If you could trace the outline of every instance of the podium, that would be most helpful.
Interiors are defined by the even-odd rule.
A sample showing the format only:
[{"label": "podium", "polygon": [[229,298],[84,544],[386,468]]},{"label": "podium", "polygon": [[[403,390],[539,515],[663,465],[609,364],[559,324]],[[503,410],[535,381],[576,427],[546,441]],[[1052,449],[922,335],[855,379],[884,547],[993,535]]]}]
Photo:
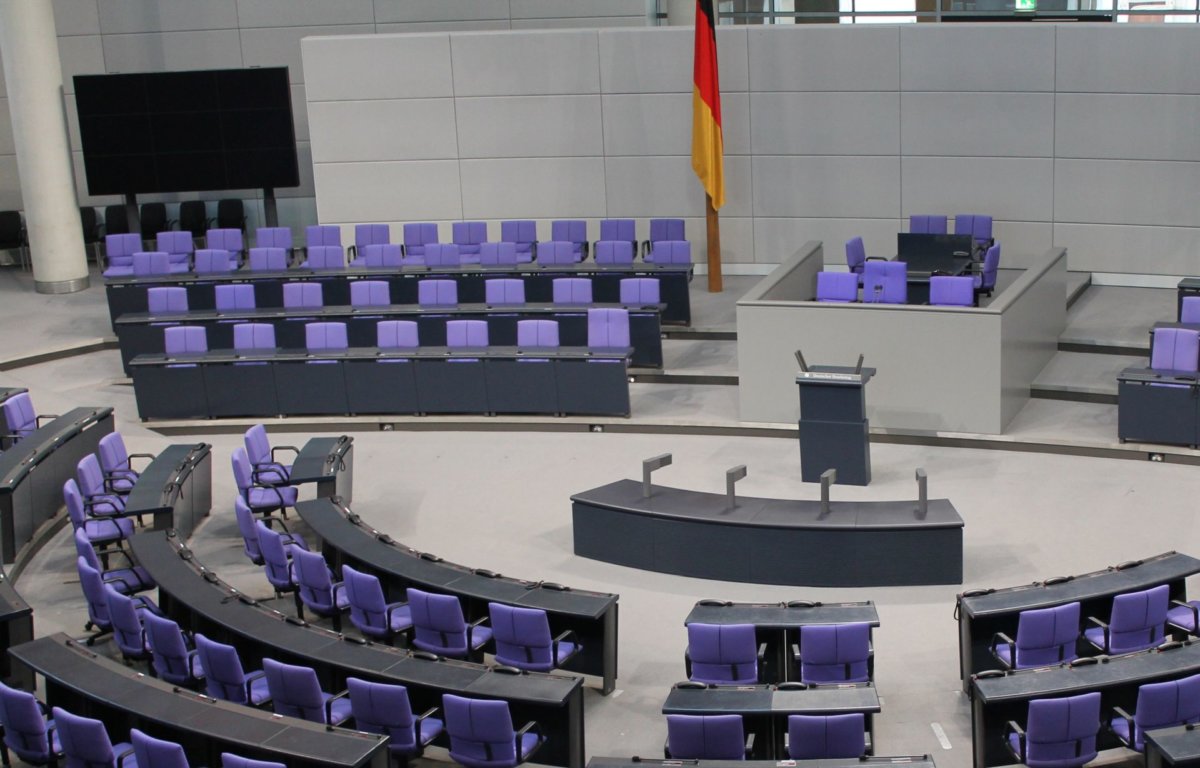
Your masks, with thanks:
[{"label": "podium", "polygon": [[820,476],[827,469],[837,469],[837,483],[849,485],[868,485],[870,481],[869,424],[865,414],[865,386],[876,370],[872,368],[829,366],[812,366],[796,375],[800,402],[799,436],[802,478],[803,482],[820,482]]}]

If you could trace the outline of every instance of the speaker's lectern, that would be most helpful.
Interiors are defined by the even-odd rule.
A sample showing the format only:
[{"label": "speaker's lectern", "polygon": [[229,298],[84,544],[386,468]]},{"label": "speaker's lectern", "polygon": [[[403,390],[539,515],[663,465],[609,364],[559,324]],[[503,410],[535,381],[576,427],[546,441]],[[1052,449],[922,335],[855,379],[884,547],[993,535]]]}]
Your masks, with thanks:
[{"label": "speaker's lectern", "polygon": [[796,355],[801,370],[796,379],[799,389],[800,409],[799,432],[802,478],[803,482],[820,482],[820,474],[831,468],[836,470],[839,484],[868,485],[870,481],[869,425],[865,412],[865,386],[876,370],[871,368],[863,368],[861,355],[857,366],[808,366],[798,351]]}]

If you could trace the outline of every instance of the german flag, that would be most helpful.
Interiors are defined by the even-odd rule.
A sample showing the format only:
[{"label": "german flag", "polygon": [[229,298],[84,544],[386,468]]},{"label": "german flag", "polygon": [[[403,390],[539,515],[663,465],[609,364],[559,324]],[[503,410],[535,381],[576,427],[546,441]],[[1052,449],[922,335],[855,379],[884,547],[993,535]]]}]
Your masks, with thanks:
[{"label": "german flag", "polygon": [[715,35],[715,16],[712,0],[697,0],[695,28],[692,156],[693,168],[710,198],[714,209],[718,209],[724,204],[723,151],[717,53]]}]

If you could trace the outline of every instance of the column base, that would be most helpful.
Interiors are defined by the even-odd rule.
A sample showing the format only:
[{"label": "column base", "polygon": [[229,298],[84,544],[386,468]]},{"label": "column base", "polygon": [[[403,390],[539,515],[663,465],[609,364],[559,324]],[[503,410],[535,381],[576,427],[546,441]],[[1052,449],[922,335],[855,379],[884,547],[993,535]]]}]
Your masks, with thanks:
[{"label": "column base", "polygon": [[64,294],[77,292],[85,290],[90,286],[90,277],[85,275],[84,277],[69,280],[57,281],[35,281],[35,292],[43,294]]}]

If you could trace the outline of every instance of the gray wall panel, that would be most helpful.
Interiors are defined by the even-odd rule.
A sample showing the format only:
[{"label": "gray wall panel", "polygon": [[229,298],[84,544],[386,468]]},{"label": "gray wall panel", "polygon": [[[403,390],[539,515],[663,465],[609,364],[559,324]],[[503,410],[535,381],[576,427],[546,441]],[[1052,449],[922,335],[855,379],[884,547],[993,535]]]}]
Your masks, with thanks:
[{"label": "gray wall panel", "polygon": [[627,16],[647,16],[647,0],[573,0],[566,2],[559,0],[510,0],[511,15],[514,20],[521,18],[559,18],[582,17]]},{"label": "gray wall panel", "polygon": [[265,67],[288,66],[291,83],[301,83],[305,81],[301,52],[300,40],[309,36],[354,35],[373,34],[374,25],[340,25],[321,27],[290,27],[243,29],[240,34],[244,63],[247,67]]},{"label": "gray wall panel", "polygon": [[[1004,429],[1030,399],[1030,384],[1057,353],[1059,336],[1066,327],[1066,308],[1065,304],[1067,257],[1061,250],[1046,268],[1046,255],[1038,257],[1029,271],[1018,280],[1030,278],[1035,272],[1045,269],[1027,290],[1015,292],[1015,300],[1003,307],[1001,317],[1000,370],[1000,428]],[[998,303],[1005,303],[1003,296],[1020,288],[1015,284],[1001,294]]]},{"label": "gray wall panel", "polygon": [[18,170],[15,155],[0,155],[0,210],[21,209],[23,205]]},{"label": "gray wall panel", "polygon": [[510,25],[513,30],[599,28],[617,28],[640,27],[645,26],[645,17],[639,16],[603,16],[595,17],[545,18],[523,19],[513,18]]},{"label": "gray wall panel", "polygon": [[103,35],[103,60],[108,72],[176,71],[181,70],[239,67],[243,64],[240,37],[236,29],[225,30]]},{"label": "gray wall panel", "polygon": [[56,31],[59,36],[97,34],[101,33],[98,8],[96,0],[53,0],[53,6],[55,21]]},{"label": "gray wall panel", "polygon": [[242,28],[259,27],[312,26],[339,24],[373,24],[375,11],[372,0],[321,0],[317,2],[297,2],[293,0],[237,0],[239,22]]},{"label": "gray wall panel", "polygon": [[307,141],[310,139],[307,103],[304,84],[293,82],[290,89],[294,128],[297,140]]},{"label": "gray wall panel", "polygon": [[[616,94],[603,96],[604,150],[610,156],[637,155],[691,155],[692,95],[673,94]],[[722,97],[722,122],[725,153],[729,155],[750,154],[750,122],[749,93],[729,93]]]},{"label": "gray wall panel", "polygon": [[550,218],[600,218],[607,215],[604,191],[604,159],[600,157],[588,158],[541,158],[460,160],[463,216],[469,219],[492,218],[527,218],[539,216]]},{"label": "gray wall panel", "polygon": [[753,154],[770,155],[897,155],[900,148],[899,114],[900,100],[898,93],[872,92],[820,93],[769,92],[751,94],[752,130],[751,145]]},{"label": "gray wall panel", "polygon": [[905,155],[1053,157],[1055,144],[1054,95],[1049,93],[970,93],[948,92],[906,92],[900,101],[902,150]]},{"label": "gray wall panel", "polygon": [[1200,161],[1200,133],[1195,129],[1200,123],[1200,96],[1168,94],[1134,94],[1060,93],[1057,98],[1054,126],[1058,158]]},{"label": "gray wall panel", "polygon": [[511,30],[511,25],[508,19],[499,20],[441,21],[386,23],[376,24],[376,31],[380,34],[401,34],[432,32],[447,32],[503,30]]},{"label": "gray wall panel", "polygon": [[314,179],[317,192],[317,208],[321,222],[362,222],[385,221],[393,219],[396,211],[403,211],[405,220],[462,220],[463,214],[457,162],[444,161],[425,161],[348,163],[320,164],[314,168]]},{"label": "gray wall panel", "polygon": [[597,34],[579,31],[547,33],[533,36],[477,33],[454,34],[451,38],[452,62],[456,96],[509,96],[516,95],[593,94],[599,92],[598,47]]},{"label": "gray wall panel", "polygon": [[1157,273],[1172,275],[1200,275],[1200,230],[1192,227],[1166,227],[1059,223],[1054,226],[1054,243],[1071,251],[1071,268],[1107,272]]},{"label": "gray wall panel", "polygon": [[1200,163],[1187,163],[1148,161],[1058,159],[1055,164],[1054,206],[1057,222],[1196,226],[1196,201],[1200,195]]},{"label": "gray wall panel", "polygon": [[1063,26],[1057,30],[1056,87],[1061,92],[1144,93],[1169,93],[1200,94],[1200,30],[1193,25],[1125,25],[1089,24],[1076,27]]},{"label": "gray wall panel", "polygon": [[314,135],[314,161],[318,163],[368,161],[451,159],[457,158],[457,144],[455,138],[454,102],[450,99],[420,99],[407,101],[379,100],[352,102],[315,102],[309,105],[310,132]]},{"label": "gray wall panel", "polygon": [[59,52],[62,69],[64,94],[74,94],[73,76],[79,74],[96,74],[105,72],[105,58],[101,36],[89,35],[87,36],[75,36],[59,39]]},{"label": "gray wall panel", "polygon": [[[704,215],[704,192],[692,171],[690,155],[664,157],[609,157],[605,162],[605,187],[608,203],[608,215],[618,217],[671,217]],[[725,162],[726,205],[720,211],[729,216],[751,216],[750,158],[727,155]]]},{"label": "gray wall panel", "polygon": [[896,27],[866,27],[831,25],[814,25],[793,27],[755,27],[749,31],[750,88],[754,91],[895,91],[899,85],[899,35]]},{"label": "gray wall panel", "polygon": [[201,2],[194,0],[97,0],[100,30],[105,34],[226,29],[236,29],[239,24],[236,0],[205,0]]},{"label": "gray wall panel", "polygon": [[843,156],[817,157],[791,156],[753,156],[754,216],[811,218],[818,217],[879,218],[897,218],[900,213],[900,160],[895,157],[865,157]]},{"label": "gray wall panel", "polygon": [[0,155],[15,155],[15,146],[12,125],[9,116],[9,99],[6,97],[0,97]]},{"label": "gray wall panel", "polygon": [[602,156],[605,152],[601,114],[601,100],[599,96],[528,96],[505,98],[459,98],[452,103],[451,120],[457,115],[459,157],[464,158],[592,156]]},{"label": "gray wall panel", "polygon": [[[302,41],[301,48],[304,59],[311,64],[305,85],[308,99],[314,101],[448,97],[453,95],[449,37],[444,33],[412,36],[391,35],[353,38],[312,38]],[[379,67],[387,67],[387,77],[378,77]]]},{"label": "gray wall panel", "polygon": [[781,263],[807,241],[814,240],[823,242],[825,264],[845,265],[845,242],[855,236],[861,236],[869,256],[892,256],[896,248],[896,233],[901,229],[901,221],[896,219],[765,218],[755,218],[754,236],[757,261],[764,263]]},{"label": "gray wall panel", "polygon": [[375,0],[374,18],[377,24],[393,22],[429,22],[475,20],[505,20],[506,26],[510,17],[509,0]]},{"label": "gray wall panel", "polygon": [[1054,87],[1054,39],[1056,26],[1022,24],[971,25],[927,24],[900,26],[901,64],[900,87],[905,90],[948,91],[1052,91]]},{"label": "gray wall panel", "polygon": [[1054,162],[1048,158],[942,157],[907,157],[903,158],[903,215],[943,212],[949,214],[957,212],[988,213],[995,218],[1022,221],[1051,221]]},{"label": "gray wall panel", "polygon": [[[658,28],[634,30],[604,30],[599,33],[601,80],[604,93],[693,93],[693,65],[694,31],[689,28]],[[747,49],[747,32],[745,28],[719,28],[717,32],[719,71],[722,94],[748,90]]]}]

